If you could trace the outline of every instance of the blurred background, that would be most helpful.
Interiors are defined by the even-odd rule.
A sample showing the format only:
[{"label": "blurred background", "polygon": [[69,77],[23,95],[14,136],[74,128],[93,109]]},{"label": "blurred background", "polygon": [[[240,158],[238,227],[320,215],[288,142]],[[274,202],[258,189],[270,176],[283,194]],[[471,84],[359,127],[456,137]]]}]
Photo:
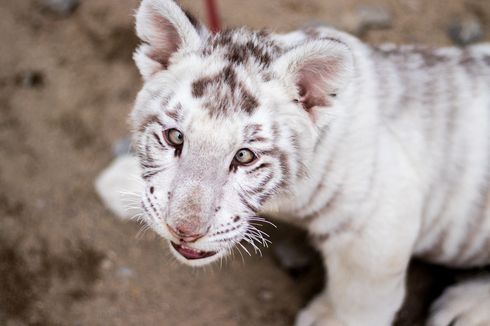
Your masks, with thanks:
[{"label": "blurred background", "polygon": [[[151,232],[140,232],[141,225],[118,220],[105,209],[94,192],[93,182],[97,175],[112,159],[119,140],[128,134],[127,117],[141,82],[131,59],[132,52],[138,41],[133,32],[133,15],[139,0],[0,0],[0,325],[291,325],[296,313],[322,285],[322,268],[318,256],[306,245],[305,234],[280,223],[278,230],[270,230],[275,244],[263,256],[239,257],[202,269],[193,269],[179,264],[171,257],[166,244]],[[287,31],[307,25],[328,24],[352,32],[368,42],[422,43],[436,46],[465,44],[490,40],[490,0],[246,0],[217,0],[219,15],[223,27],[244,25],[278,31]],[[444,286],[460,276],[461,272],[445,270],[415,262],[410,271],[409,298],[399,317],[398,325],[422,325],[428,303]],[[181,5],[203,21],[208,22],[203,0],[182,0]]]}]

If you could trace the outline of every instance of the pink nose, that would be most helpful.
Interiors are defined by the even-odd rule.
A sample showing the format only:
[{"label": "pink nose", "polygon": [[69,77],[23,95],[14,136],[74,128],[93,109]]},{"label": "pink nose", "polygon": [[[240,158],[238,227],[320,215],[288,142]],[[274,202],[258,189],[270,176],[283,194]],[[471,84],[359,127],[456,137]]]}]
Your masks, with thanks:
[{"label": "pink nose", "polygon": [[204,234],[202,234],[194,233],[194,230],[191,225],[184,224],[178,225],[175,230],[170,226],[167,223],[167,226],[170,232],[173,236],[177,238],[181,241],[191,243],[196,241],[204,236]]}]

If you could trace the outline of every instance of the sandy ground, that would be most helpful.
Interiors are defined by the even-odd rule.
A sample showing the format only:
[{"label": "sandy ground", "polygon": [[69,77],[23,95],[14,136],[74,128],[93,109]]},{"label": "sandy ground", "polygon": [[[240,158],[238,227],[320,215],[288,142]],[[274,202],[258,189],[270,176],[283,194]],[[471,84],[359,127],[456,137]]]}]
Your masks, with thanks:
[{"label": "sandy ground", "polygon": [[[0,212],[0,325],[291,325],[296,313],[322,285],[321,265],[318,258],[309,270],[293,276],[275,263],[270,250],[266,250],[263,257],[240,257],[203,269],[191,269],[177,263],[170,255],[164,242],[149,232],[141,234],[139,224],[117,220],[101,204],[93,190],[94,177],[112,160],[111,145],[128,132],[126,118],[141,82],[131,59],[131,53],[137,42],[133,32],[132,14],[139,1],[103,0],[85,0],[72,16],[61,18],[44,10],[37,0],[0,0]],[[490,5],[489,1],[437,0],[371,0],[370,4],[381,4],[390,10],[394,18],[392,28],[366,33],[363,37],[369,41],[417,42],[438,45],[450,44],[445,31],[454,17],[476,12],[483,23],[488,41],[490,34]],[[308,24],[321,22],[343,27],[346,18],[362,0],[333,0],[296,1],[290,0],[221,0],[219,4],[224,26],[246,25],[282,31]],[[410,295],[397,325],[417,325],[422,323],[429,302],[461,273],[416,263],[410,271]],[[291,238],[304,239],[304,233],[280,224],[279,229],[271,232],[276,243]],[[185,0],[183,5],[200,18],[205,18],[201,1]]]}]

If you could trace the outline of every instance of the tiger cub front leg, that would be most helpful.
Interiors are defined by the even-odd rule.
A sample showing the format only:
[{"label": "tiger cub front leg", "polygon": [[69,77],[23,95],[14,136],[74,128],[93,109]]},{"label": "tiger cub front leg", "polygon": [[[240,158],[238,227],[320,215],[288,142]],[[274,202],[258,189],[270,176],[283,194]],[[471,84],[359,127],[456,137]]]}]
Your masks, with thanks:
[{"label": "tiger cub front leg", "polygon": [[332,326],[343,325],[347,326],[368,325],[382,326],[391,324],[396,313],[402,304],[405,292],[405,276],[417,230],[417,228],[405,229],[395,222],[391,226],[389,219],[387,224],[379,226],[375,223],[358,233],[352,234],[348,240],[344,238],[340,240],[333,239],[319,246],[324,258],[327,270],[327,283],[326,290],[311,302],[298,316],[296,322],[296,326]]}]

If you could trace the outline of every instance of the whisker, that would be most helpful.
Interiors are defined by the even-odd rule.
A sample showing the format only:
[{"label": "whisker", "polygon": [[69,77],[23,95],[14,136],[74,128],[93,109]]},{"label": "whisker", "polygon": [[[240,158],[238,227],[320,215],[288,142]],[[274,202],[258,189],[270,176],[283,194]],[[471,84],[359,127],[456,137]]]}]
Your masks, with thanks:
[{"label": "whisker", "polygon": [[125,208],[127,210],[137,209],[141,209],[141,205],[125,205],[124,209]]},{"label": "whisker", "polygon": [[268,239],[264,238],[266,237],[270,237],[268,234],[263,231],[260,230],[251,225],[249,225],[247,229],[250,233],[255,235],[261,239],[265,246],[267,246],[267,244],[271,244],[272,242]]},{"label": "whisker", "polygon": [[266,239],[261,236],[257,235],[258,234],[249,233],[249,235],[254,237],[254,239],[255,239],[265,247],[267,248],[271,242],[271,241]]},{"label": "whisker", "polygon": [[[252,224],[253,225],[249,225],[250,228],[257,232],[258,232],[263,235],[267,237],[269,237],[269,235],[265,232],[257,228]],[[249,224],[251,224],[250,222]]]},{"label": "whisker", "polygon": [[145,234],[150,228],[150,226],[148,225],[143,225],[139,231],[138,232],[136,236],[137,241],[138,240],[141,240]]},{"label": "whisker", "polygon": [[139,223],[143,224],[147,224],[145,220],[144,215],[143,213],[138,213],[128,219],[133,220]]},{"label": "whisker", "polygon": [[262,240],[264,239],[260,237],[255,234],[249,232],[247,233],[246,234],[246,235],[255,241],[259,242],[260,243],[265,247],[267,247],[267,244]]},{"label": "whisker", "polygon": [[237,248],[236,249],[240,255],[242,260],[242,263],[245,264],[245,261],[242,253],[240,249],[240,247],[236,246],[234,246],[233,249]]},{"label": "whisker", "polygon": [[260,222],[266,223],[274,227],[275,228],[277,228],[277,226],[272,222],[268,220],[261,217],[255,216],[249,216],[251,217],[247,217],[247,221],[251,221]]},{"label": "whisker", "polygon": [[250,252],[245,248],[241,242],[238,242],[238,246],[239,244],[245,252],[250,256],[251,256]]},{"label": "whisker", "polygon": [[129,178],[130,178],[134,181],[138,182],[139,184],[143,185],[145,184],[144,179],[143,181],[140,175],[130,175]]},{"label": "whisker", "polygon": [[245,234],[243,238],[245,241],[249,243],[253,247],[255,252],[259,251],[260,256],[262,256],[262,252],[261,252],[260,248],[257,247],[257,246],[251,238],[249,238],[249,235]]},{"label": "whisker", "polygon": [[121,190],[117,192],[121,195],[138,196],[139,198],[140,194],[141,193],[136,192],[133,192],[128,190]]}]

